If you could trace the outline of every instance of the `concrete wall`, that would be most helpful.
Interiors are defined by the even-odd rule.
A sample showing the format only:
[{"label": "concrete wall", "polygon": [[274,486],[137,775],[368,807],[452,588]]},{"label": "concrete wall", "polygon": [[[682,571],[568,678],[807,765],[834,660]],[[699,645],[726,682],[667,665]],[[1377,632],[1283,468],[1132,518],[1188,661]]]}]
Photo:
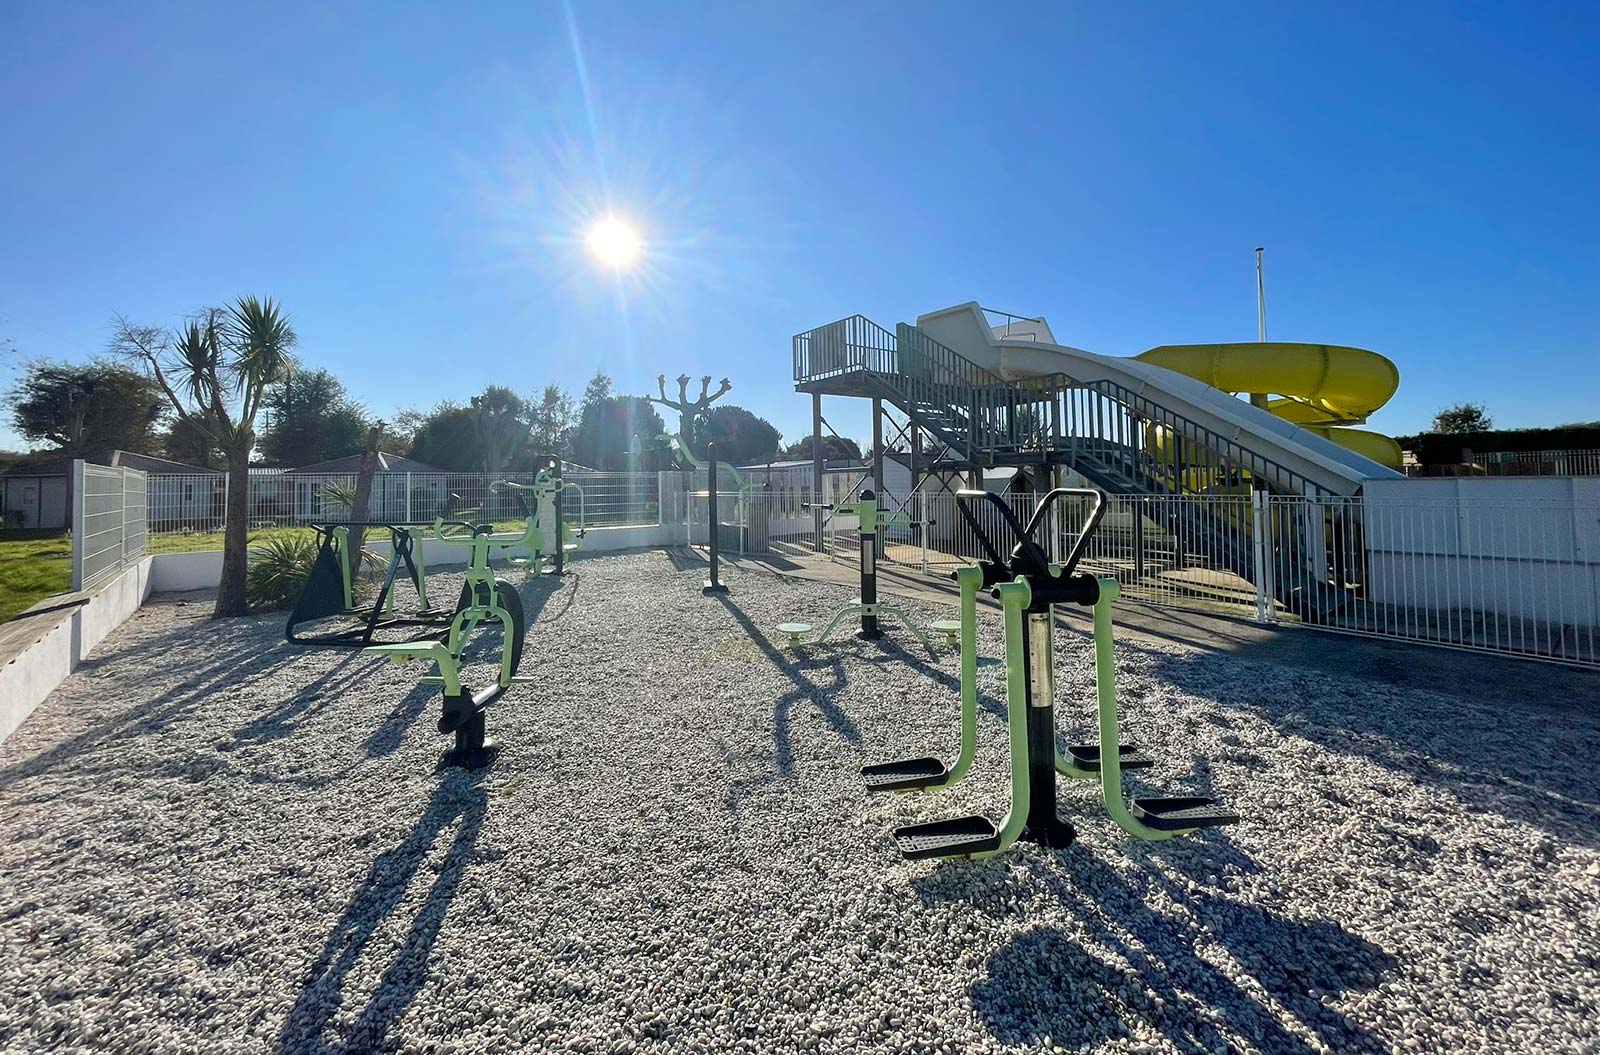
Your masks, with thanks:
[{"label": "concrete wall", "polygon": [[13,732],[54,689],[86,658],[93,648],[131,616],[152,592],[152,558],[146,557],[106,583],[56,621],[46,616],[36,616],[42,629],[41,636],[0,670],[0,741]]},{"label": "concrete wall", "polygon": [[1368,581],[1373,599],[1414,608],[1468,609],[1579,626],[1600,625],[1600,477],[1502,477],[1498,478],[1427,478],[1367,482],[1362,519],[1369,562]]}]

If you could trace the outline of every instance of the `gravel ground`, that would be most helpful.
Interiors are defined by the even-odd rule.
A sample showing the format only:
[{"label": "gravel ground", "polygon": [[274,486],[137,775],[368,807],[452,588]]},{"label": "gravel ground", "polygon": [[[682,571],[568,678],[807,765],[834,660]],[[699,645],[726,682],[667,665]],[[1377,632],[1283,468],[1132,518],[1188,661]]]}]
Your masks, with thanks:
[{"label": "gravel ground", "polygon": [[[1001,668],[984,666],[979,769],[960,789],[939,796],[866,797],[854,770],[862,761],[954,748],[956,657],[857,641],[785,651],[773,626],[790,617],[821,625],[845,593],[755,570],[730,571],[727,600],[701,597],[702,566],[655,552],[581,560],[573,576],[526,589],[534,623],[523,672],[538,676],[489,716],[504,751],[487,772],[437,771],[436,693],[415,688],[416,669],[282,643],[280,616],[211,622],[205,603],[147,605],[0,748],[0,1049],[7,1052],[670,1051],[1594,1052],[1600,1037],[1600,814],[1593,760],[1600,749],[1600,708],[1490,709],[1469,701],[1173,647],[1118,646],[1126,726],[1161,761],[1131,785],[1217,794],[1239,809],[1241,825],[1159,845],[1128,839],[1078,784],[1061,792],[1080,842],[1058,853],[1023,844],[992,862],[903,863],[888,838],[897,823],[1004,807]],[[1058,634],[1060,721],[1089,729],[1093,669],[1083,620]],[[983,654],[1000,654],[999,620],[980,619]]]}]

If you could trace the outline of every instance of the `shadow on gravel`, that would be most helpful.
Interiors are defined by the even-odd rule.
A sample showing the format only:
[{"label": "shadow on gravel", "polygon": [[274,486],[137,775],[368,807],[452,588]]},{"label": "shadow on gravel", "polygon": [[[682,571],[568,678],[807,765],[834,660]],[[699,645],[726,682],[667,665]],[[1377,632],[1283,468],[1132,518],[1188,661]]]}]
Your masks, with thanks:
[{"label": "shadow on gravel", "polygon": [[[559,621],[572,607],[582,580],[578,573],[569,569],[564,576],[542,575],[529,577],[519,589],[523,602],[526,626],[530,629],[537,624]],[[550,615],[544,614],[551,599],[558,593],[563,595],[561,607]]]},{"label": "shadow on gravel", "polygon": [[[1238,1037],[1267,1052],[1306,1055],[1325,1049],[1354,1053],[1386,1053],[1390,1047],[1340,1012],[1322,1005],[1322,995],[1373,990],[1398,964],[1385,950],[1327,920],[1293,921],[1208,890],[1189,891],[1148,861],[1130,878],[1081,850],[1056,857],[1069,872],[1033,865],[1034,877],[1053,897],[1074,908],[1087,933],[1081,941],[1056,928],[1035,928],[1018,934],[989,957],[984,977],[971,988],[974,1009],[1001,1043],[1037,1047],[1047,1035],[1055,1045],[1083,1049],[1125,1036],[1138,1021],[1188,1055],[1207,1055],[1236,1048]],[[918,884],[923,900],[972,900],[975,907],[1002,913],[1013,883],[1006,874],[946,867]],[[1266,1003],[1198,950],[1216,942],[1272,999]],[[1150,908],[1148,898],[1158,891],[1189,908],[1189,914],[1170,914]],[[1290,1030],[1291,1022],[1315,1039]]]},{"label": "shadow on gravel", "polygon": [[[725,594],[712,594],[723,605],[769,662],[788,677],[795,687],[775,700],[773,710],[773,741],[779,775],[786,779],[792,777],[794,770],[794,748],[790,731],[790,713],[800,702],[809,702],[820,712],[834,730],[850,745],[860,745],[860,731],[851,718],[831,700],[830,695],[843,689],[846,681],[842,658],[834,655],[825,659],[799,661],[771,642],[748,616]],[[819,670],[827,670],[829,681],[824,685],[817,684],[807,674]]]},{"label": "shadow on gravel", "polygon": [[[1394,773],[1397,778],[1437,788],[1453,799],[1447,806],[1502,815],[1588,847],[1600,846],[1600,800],[1591,763],[1600,749],[1600,718],[1573,706],[1579,700],[1541,701],[1531,688],[1526,703],[1502,702],[1489,705],[1459,696],[1365,679],[1342,679],[1320,671],[1246,662],[1235,656],[1150,652],[1156,675],[1184,693],[1227,709],[1257,715],[1288,736],[1302,737],[1330,751],[1365,758]],[[1323,793],[1341,805],[1336,788]],[[1228,725],[1225,712],[1216,724]]]},{"label": "shadow on gravel", "polygon": [[[339,702],[340,693],[376,673],[386,661],[379,658],[363,655],[358,649],[347,649],[336,663],[290,697],[279,702],[274,709],[235,731],[235,740],[261,743],[292,735],[298,723]],[[351,666],[360,663],[358,668],[350,677],[343,677]],[[337,678],[338,684],[329,692],[330,686]]]},{"label": "shadow on gravel", "polygon": [[[283,1053],[349,1053],[388,1050],[387,1032],[403,1016],[428,980],[431,952],[473,850],[487,813],[487,793],[473,774],[455,773],[440,781],[412,833],[404,842],[378,857],[331,930],[278,1036],[278,1050]],[[371,959],[388,960],[377,987],[369,993],[348,1027],[340,1026],[338,1036],[324,1035],[347,1001],[361,997],[345,990],[348,977],[362,959],[368,961],[361,974],[374,968]],[[418,876],[431,877],[431,884],[406,933],[393,946],[374,947],[374,938],[401,904]],[[428,868],[428,857],[441,837],[453,827],[455,831],[437,864]]]},{"label": "shadow on gravel", "polygon": [[[30,758],[0,769],[0,787],[4,787],[68,763],[72,771],[93,778],[128,766],[121,752],[110,749],[122,741],[162,732],[202,707],[210,693],[225,688],[235,692],[298,657],[295,652],[280,642],[264,647],[248,622],[220,620],[206,623],[222,641],[204,652],[204,665],[146,702],[145,695],[150,689],[151,675],[141,674],[139,683],[130,688],[127,706]],[[135,651],[172,656],[174,667],[182,670],[195,645],[195,627],[187,626],[140,641]],[[120,650],[82,662],[77,673],[89,678],[117,679]],[[183,776],[191,767],[187,756],[172,759],[173,770]],[[143,770],[145,776],[162,775]]]}]

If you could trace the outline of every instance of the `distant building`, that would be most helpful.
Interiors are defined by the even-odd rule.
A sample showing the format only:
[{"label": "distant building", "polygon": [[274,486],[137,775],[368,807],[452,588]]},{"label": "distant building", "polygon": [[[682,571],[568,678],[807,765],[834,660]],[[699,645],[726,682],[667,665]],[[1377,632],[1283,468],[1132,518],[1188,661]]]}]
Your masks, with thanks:
[{"label": "distant building", "polygon": [[[148,474],[148,505],[151,529],[163,523],[196,522],[220,516],[225,475],[220,471],[120,449],[86,453],[82,460],[91,464],[134,469]],[[56,453],[21,462],[0,475],[5,529],[66,529],[72,520],[72,458]]]},{"label": "distant building", "polygon": [[[275,480],[252,481],[252,517],[291,518],[304,522],[348,518],[348,510],[332,489],[339,486],[353,487],[360,468],[361,454],[353,455],[283,470]],[[367,513],[370,520],[402,520],[417,517],[432,517],[449,495],[451,474],[441,468],[390,453],[380,451]]]}]

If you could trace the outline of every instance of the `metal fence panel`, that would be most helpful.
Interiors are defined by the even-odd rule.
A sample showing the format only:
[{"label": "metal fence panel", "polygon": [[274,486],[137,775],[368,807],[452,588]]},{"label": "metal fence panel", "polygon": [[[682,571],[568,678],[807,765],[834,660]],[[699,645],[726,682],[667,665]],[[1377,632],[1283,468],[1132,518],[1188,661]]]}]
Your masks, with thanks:
[{"label": "metal fence panel", "polygon": [[94,465],[75,459],[73,466],[72,586],[73,591],[90,590],[109,580],[129,564],[145,554],[147,533],[145,520],[147,481],[145,473],[125,468]]}]

